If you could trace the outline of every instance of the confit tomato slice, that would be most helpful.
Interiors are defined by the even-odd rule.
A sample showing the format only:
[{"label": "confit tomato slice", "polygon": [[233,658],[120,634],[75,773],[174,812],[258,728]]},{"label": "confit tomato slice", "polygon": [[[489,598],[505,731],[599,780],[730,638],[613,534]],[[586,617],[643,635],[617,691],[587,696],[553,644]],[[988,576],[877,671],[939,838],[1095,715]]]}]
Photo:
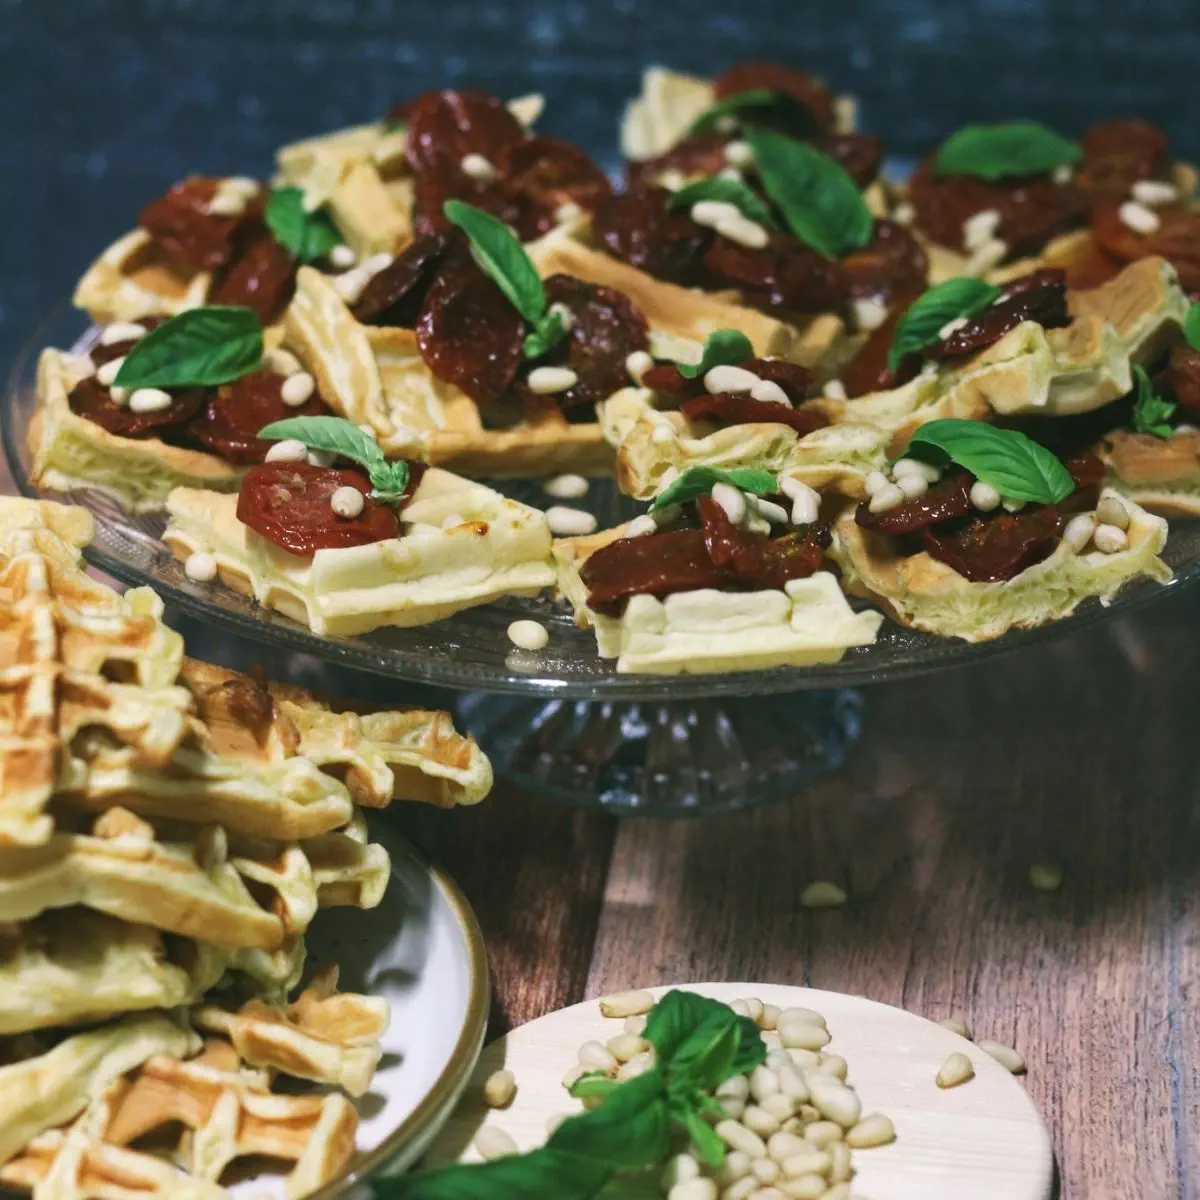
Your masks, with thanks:
[{"label": "confit tomato slice", "polygon": [[920,369],[920,357],[914,353],[906,356],[894,372],[889,365],[888,358],[897,327],[906,310],[916,298],[915,293],[897,298],[884,323],[870,333],[852,359],[841,368],[840,379],[849,399],[902,386],[916,376]]},{"label": "confit tomato slice", "polygon": [[611,193],[611,186],[606,176],[583,150],[565,140],[543,137],[532,137],[506,146],[495,164],[503,182],[503,188],[522,210],[518,230],[523,240],[530,240],[548,232],[557,224],[556,213],[561,206],[572,202],[589,213]]},{"label": "confit tomato slice", "polygon": [[246,247],[215,283],[210,298],[211,303],[250,307],[265,325],[282,315],[294,292],[298,264],[289,251],[264,228]]},{"label": "confit tomato slice", "polygon": [[882,163],[884,148],[882,139],[876,135],[854,132],[839,134],[833,134],[817,139],[814,144],[816,148],[833,158],[849,173],[860,189],[866,188],[878,175]]},{"label": "confit tomato slice", "polygon": [[[833,124],[833,97],[828,88],[812,75],[770,60],[753,60],[738,64],[719,75],[713,83],[718,100],[737,94],[762,89],[782,94],[796,101],[812,121],[809,129],[792,127],[781,130],[800,136],[807,134],[828,132]],[[759,123],[778,123],[773,120],[767,119]]]},{"label": "confit tomato slice", "polygon": [[282,388],[286,377],[270,371],[255,371],[210,392],[206,406],[189,424],[189,433],[206,448],[228,462],[238,465],[261,463],[272,443],[258,438],[258,431],[272,422],[294,417],[328,415],[330,410],[316,393],[298,408],[287,405],[282,398]]},{"label": "confit tomato slice", "polygon": [[839,307],[846,297],[846,282],[839,263],[828,260],[816,251],[787,235],[771,233],[766,247],[759,249],[750,248],[718,235],[704,257],[704,265],[719,281],[738,288],[749,305],[769,310],[784,310],[800,313],[821,313]]},{"label": "confit tomato slice", "polygon": [[810,577],[821,565],[825,549],[832,543],[829,528],[820,522],[807,527],[803,532],[795,531],[776,537],[751,533],[730,521],[723,508],[710,497],[702,497],[696,502],[708,553],[714,564],[730,571],[739,586],[748,589],[782,589],[788,581]]},{"label": "confit tomato slice", "polygon": [[756,401],[747,393],[706,394],[683,400],[680,409],[689,420],[708,420],[727,425],[774,423],[786,425],[796,431],[802,437],[830,423],[826,417],[813,409],[804,407],[794,408],[780,403]]},{"label": "confit tomato slice", "polygon": [[110,389],[101,384],[93,375],[79,382],[69,394],[68,403],[71,411],[117,436],[137,439],[153,436],[173,429],[186,423],[200,410],[205,398],[205,390],[200,388],[187,389],[172,394],[171,406],[158,411],[136,414],[127,405],[119,406],[112,401]]},{"label": "confit tomato slice", "polygon": [[933,525],[967,516],[971,512],[970,490],[973,480],[969,473],[959,473],[940,481],[920,496],[908,500],[892,508],[876,513],[871,511],[868,502],[860,503],[856,510],[855,519],[858,525],[869,530],[896,535],[912,533]]},{"label": "confit tomato slice", "polygon": [[882,219],[875,221],[872,240],[859,250],[853,251],[840,261],[848,293],[854,299],[875,298],[887,303],[900,296],[917,295],[924,289],[928,267],[927,257],[919,242],[908,229],[894,221]]},{"label": "confit tomato slice", "polygon": [[451,243],[449,234],[418,235],[390,265],[370,279],[353,308],[356,319],[365,324],[409,328],[415,325],[430,284]]},{"label": "confit tomato slice", "polygon": [[468,90],[443,89],[427,91],[406,105],[407,132],[406,152],[409,163],[415,173],[434,172],[462,173],[461,162],[468,154],[480,154],[495,165],[498,156],[510,146],[525,139],[528,133],[501,99],[491,94]]},{"label": "confit tomato slice", "polygon": [[199,271],[216,271],[227,265],[236,257],[247,232],[260,225],[265,200],[262,196],[248,204],[242,213],[234,215],[211,214],[207,208],[219,189],[220,179],[192,177],[174,185],[167,193],[146,205],[139,216],[139,224],[164,251]]},{"label": "confit tomato slice", "polygon": [[714,239],[712,232],[697,224],[684,214],[669,211],[666,205],[672,193],[660,187],[639,187],[625,193],[611,196],[598,204],[593,217],[593,231],[600,244],[613,256],[657,278],[686,286],[702,283],[706,278],[701,262],[704,252]]},{"label": "confit tomato slice", "polygon": [[931,556],[945,563],[971,582],[994,582],[1010,580],[1027,568],[1049,557],[1057,545],[1062,525],[1062,515],[1054,505],[1027,508],[1012,514],[996,513],[944,528],[925,527],[921,534],[924,547]]},{"label": "confit tomato slice", "polygon": [[[298,556],[307,558],[320,549],[339,549],[369,544],[399,536],[398,506],[378,504],[370,498],[371,484],[364,473],[351,469],[324,468],[302,463],[268,463],[250,468],[243,480],[237,506],[237,519],[274,545]],[[339,518],[329,504],[333,493],[343,486],[353,487],[364,495],[364,507],[359,517]]]},{"label": "confit tomato slice", "polygon": [[1193,212],[1181,204],[1154,209],[1160,224],[1153,233],[1142,234],[1126,226],[1120,217],[1120,205],[1109,203],[1098,205],[1093,214],[1092,232],[1105,253],[1125,264],[1147,256],[1162,256],[1178,271],[1181,286],[1192,298],[1200,294],[1200,213]]},{"label": "confit tomato slice", "polygon": [[495,283],[472,265],[452,263],[443,266],[429,289],[416,324],[416,337],[421,357],[436,377],[457,386],[480,405],[499,399],[514,382],[520,362],[526,324]]},{"label": "confit tomato slice", "polygon": [[1171,354],[1166,374],[1166,385],[1180,407],[1194,416],[1200,416],[1200,353],[1189,346],[1180,344],[1173,348]]},{"label": "confit tomato slice", "polygon": [[1072,321],[1067,310],[1066,273],[1060,268],[1044,268],[1009,282],[1004,296],[978,315],[968,320],[967,324],[926,349],[925,353],[928,357],[941,360],[975,353],[994,343],[1025,321],[1034,321],[1046,329],[1066,327]]},{"label": "confit tomato slice", "polygon": [[677,171],[687,180],[714,176],[728,165],[725,155],[725,147],[729,139],[714,133],[687,134],[677,143],[663,154],[646,159],[627,163],[626,175],[631,187],[656,185],[667,170]]},{"label": "confit tomato slice", "polygon": [[1127,198],[1136,181],[1165,178],[1169,165],[1170,146],[1167,134],[1157,127],[1136,118],[1116,118],[1099,122],[1088,129],[1082,141],[1083,158],[1075,177],[1075,184],[1092,203],[1106,200],[1120,202]]}]

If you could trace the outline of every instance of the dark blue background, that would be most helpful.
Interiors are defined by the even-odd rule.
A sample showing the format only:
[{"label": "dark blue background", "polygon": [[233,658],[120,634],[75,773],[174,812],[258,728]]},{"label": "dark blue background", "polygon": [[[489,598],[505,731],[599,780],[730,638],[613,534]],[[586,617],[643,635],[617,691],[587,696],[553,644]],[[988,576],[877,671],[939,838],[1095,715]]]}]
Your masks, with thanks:
[{"label": "dark blue background", "polygon": [[1169,127],[1183,153],[1200,154],[1200,134],[1187,111],[1200,67],[1200,4],[1195,0],[875,0],[672,2],[665,0],[506,0],[503,4],[425,0],[0,0],[0,185],[4,197],[0,267],[0,361],[7,363],[49,305],[68,291],[92,254],[131,224],[141,203],[189,171],[268,173],[274,148],[285,140],[373,117],[398,99],[439,83],[466,82],[507,95],[541,89],[551,101],[542,129],[573,137],[608,162],[615,157],[617,117],[645,62],[660,61],[705,72],[750,55],[774,55],[814,69],[862,100],[862,125],[885,134],[893,155],[912,157],[962,121],[1032,115],[1073,133],[1099,115],[1134,112]]}]

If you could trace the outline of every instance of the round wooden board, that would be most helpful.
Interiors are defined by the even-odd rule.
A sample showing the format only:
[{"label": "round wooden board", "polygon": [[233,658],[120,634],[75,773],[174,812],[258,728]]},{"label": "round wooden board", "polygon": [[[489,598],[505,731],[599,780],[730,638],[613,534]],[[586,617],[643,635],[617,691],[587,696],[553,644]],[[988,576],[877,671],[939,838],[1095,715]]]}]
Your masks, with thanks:
[{"label": "round wooden board", "polygon": [[[862,1100],[864,1113],[883,1112],[894,1121],[898,1139],[890,1146],[854,1152],[854,1193],[879,1200],[1050,1200],[1053,1184],[1053,1153],[1048,1133],[1021,1082],[973,1044],[919,1016],[859,997],[792,986],[712,983],[676,985],[724,1001],[751,996],[780,1007],[811,1007],[825,1016],[833,1039],[828,1049],[847,1058],[850,1082]],[[483,1122],[506,1130],[524,1151],[544,1144],[548,1119],[580,1108],[563,1089],[562,1080],[583,1041],[608,1039],[621,1031],[622,1021],[602,1017],[596,999],[544,1016],[486,1047],[461,1103],[430,1149],[427,1164],[479,1159],[471,1144]],[[507,1111],[488,1110],[480,1093],[487,1076],[504,1066],[514,1072],[519,1087],[516,1099]],[[954,1050],[966,1053],[975,1065],[975,1079],[945,1092],[934,1083],[938,1068]],[[670,988],[649,988],[658,996]]]}]

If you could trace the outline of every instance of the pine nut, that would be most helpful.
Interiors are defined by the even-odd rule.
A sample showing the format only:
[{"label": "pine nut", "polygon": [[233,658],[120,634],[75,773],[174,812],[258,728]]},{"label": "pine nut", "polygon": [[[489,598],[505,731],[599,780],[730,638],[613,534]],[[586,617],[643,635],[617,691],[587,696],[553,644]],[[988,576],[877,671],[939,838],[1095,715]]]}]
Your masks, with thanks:
[{"label": "pine nut", "polygon": [[184,564],[184,573],[188,579],[198,583],[210,582],[216,578],[218,571],[218,565],[213,555],[202,551],[190,553]]},{"label": "pine nut", "polygon": [[782,1164],[795,1155],[804,1154],[810,1151],[810,1147],[799,1137],[791,1133],[781,1131],[771,1136],[768,1142],[768,1153],[771,1158]]},{"label": "pine nut", "polygon": [[826,1176],[831,1168],[832,1160],[828,1151],[820,1149],[806,1142],[801,1142],[802,1148],[787,1157],[782,1164],[786,1175],[790,1177],[801,1177],[810,1173],[819,1176]]},{"label": "pine nut", "polygon": [[[589,484],[586,478],[577,474],[570,473],[551,477],[543,482],[542,488],[545,493],[553,497],[563,499],[579,499],[586,495],[589,489]],[[614,1016],[623,1014],[612,1014],[605,1012],[605,1016]],[[651,1005],[653,1000],[651,996]]]},{"label": "pine nut", "polygon": [[781,1092],[777,1092],[768,1096],[760,1102],[760,1107],[781,1124],[794,1115],[800,1101]]},{"label": "pine nut", "polygon": [[1022,1074],[1026,1072],[1027,1065],[1023,1057],[1015,1048],[999,1042],[987,1039],[981,1039],[976,1043],[982,1051],[988,1054],[1013,1074]]},{"label": "pine nut", "polygon": [[741,216],[740,210],[732,203],[716,200],[703,200],[692,205],[689,215],[693,221],[706,227],[716,229],[721,222],[730,219]]},{"label": "pine nut", "polygon": [[731,1077],[720,1084],[715,1091],[715,1096],[719,1099],[735,1099],[746,1100],[750,1094],[750,1082],[747,1076],[742,1073]]},{"label": "pine nut", "polygon": [[718,1200],[719,1193],[717,1185],[713,1180],[706,1178],[694,1178],[677,1184],[670,1189],[667,1195],[667,1200]]},{"label": "pine nut", "polygon": [[726,1153],[724,1162],[717,1172],[716,1178],[721,1187],[727,1187],[750,1175],[752,1160],[744,1152],[734,1150]]},{"label": "pine nut", "polygon": [[1105,524],[1099,524],[1093,535],[1093,543],[1096,549],[1102,553],[1111,555],[1125,551],[1128,547],[1128,537],[1124,530],[1115,525]]},{"label": "pine nut", "polygon": [[938,338],[942,340],[948,338],[968,324],[967,318],[960,316],[946,322],[938,331]]},{"label": "pine nut", "polygon": [[633,1014],[626,1017],[623,1027],[625,1033],[640,1037],[643,1035],[648,1023],[645,1015],[637,1014]]},{"label": "pine nut", "polygon": [[944,1089],[955,1087],[972,1079],[975,1074],[974,1066],[968,1056],[960,1052],[955,1052],[950,1055],[941,1066],[936,1076],[937,1087]]},{"label": "pine nut", "polygon": [[889,482],[875,492],[870,499],[869,508],[872,513],[884,512],[901,504],[906,500],[905,492],[896,484]]},{"label": "pine nut", "polygon": [[[842,906],[848,901],[847,892],[839,885],[829,881],[815,881],[807,886],[801,894],[800,902],[803,907],[812,908],[825,908]],[[903,498],[897,487],[895,491]],[[872,511],[876,511],[872,500]]]},{"label": "pine nut", "polygon": [[830,1143],[828,1150],[831,1162],[828,1177],[832,1183],[839,1183],[847,1181],[850,1176],[851,1159],[850,1148],[845,1142]]},{"label": "pine nut", "polygon": [[909,473],[897,476],[897,485],[908,499],[914,499],[928,491],[929,485],[924,476],[916,473]]},{"label": "pine nut", "polygon": [[779,1007],[769,1003],[763,1005],[763,1013],[758,1023],[761,1030],[768,1031],[776,1031],[779,1016],[781,1011]]},{"label": "pine nut", "polygon": [[788,1049],[796,1048],[810,1050],[819,1050],[829,1043],[831,1038],[827,1030],[813,1022],[783,1014],[780,1019],[779,1032],[783,1046]]},{"label": "pine nut", "polygon": [[971,1040],[971,1033],[969,1027],[962,1021],[954,1017],[948,1017],[937,1020],[936,1024],[950,1031],[967,1040]]},{"label": "pine nut", "polygon": [[869,298],[854,300],[853,305],[857,327],[864,332],[872,332],[884,324],[889,315],[887,306],[876,298]]},{"label": "pine nut", "polygon": [[784,1194],[792,1200],[820,1200],[826,1193],[828,1182],[821,1174],[806,1172],[791,1177],[785,1185]]},{"label": "pine nut", "polygon": [[789,1060],[787,1065],[776,1070],[782,1094],[799,1104],[807,1102],[809,1098],[809,1090],[799,1069]]},{"label": "pine nut", "polygon": [[634,518],[626,527],[624,536],[629,538],[646,536],[656,533],[659,527],[654,517],[648,514],[643,514]]},{"label": "pine nut", "polygon": [[641,384],[643,375],[654,366],[654,360],[650,354],[642,349],[631,353],[626,357],[625,364],[626,371],[635,382]]},{"label": "pine nut", "polygon": [[1029,869],[1030,884],[1037,890],[1050,892],[1057,891],[1061,886],[1063,879],[1063,872],[1060,866],[1053,864],[1032,864]]},{"label": "pine nut", "polygon": [[[760,1021],[764,1007],[762,1001],[755,997],[747,997],[742,1001],[747,1010],[746,1014],[756,1025]],[[755,500],[759,499],[755,496]]]},{"label": "pine nut", "polygon": [[172,398],[170,394],[162,389],[148,387],[134,390],[129,397],[128,404],[131,411],[140,414],[164,411],[172,405]]},{"label": "pine nut", "polygon": [[821,1073],[835,1078],[845,1083],[848,1073],[848,1063],[842,1056],[831,1053],[821,1053],[820,1061],[816,1070]]},{"label": "pine nut", "polygon": [[597,520],[591,513],[568,506],[552,505],[545,512],[550,531],[557,536],[580,536],[590,534],[597,529]]},{"label": "pine nut", "polygon": [[478,1133],[474,1141],[474,1147],[483,1159],[489,1161],[515,1154],[519,1151],[513,1137],[500,1128],[485,1125]]},{"label": "pine nut", "polygon": [[773,1184],[779,1179],[782,1173],[780,1166],[771,1157],[754,1161],[751,1168],[751,1173],[761,1182],[768,1184]]},{"label": "pine nut", "polygon": [[807,1126],[803,1137],[812,1145],[820,1149],[824,1149],[830,1145],[841,1140],[843,1136],[842,1126],[836,1122],[829,1120],[818,1120]]},{"label": "pine nut", "polygon": [[749,1104],[746,1108],[740,1120],[746,1128],[763,1139],[780,1130],[782,1122],[759,1105]]},{"label": "pine nut", "polygon": [[1067,522],[1062,534],[1062,540],[1078,554],[1083,553],[1091,541],[1097,527],[1097,521],[1095,515],[1088,513],[1082,513],[1074,516]]},{"label": "pine nut", "polygon": [[566,367],[548,366],[534,368],[529,374],[526,381],[532,392],[539,395],[549,395],[564,392],[575,386],[579,380],[576,372]]},{"label": "pine nut", "polygon": [[306,460],[307,454],[307,449],[303,442],[295,439],[285,439],[273,444],[267,451],[265,455],[265,462],[302,462]]},{"label": "pine nut", "polygon": [[822,1196],[821,1200],[851,1200],[850,1185],[846,1182],[839,1182],[832,1187]]},{"label": "pine nut", "polygon": [[680,1183],[686,1182],[700,1177],[701,1173],[699,1161],[693,1156],[685,1152],[674,1156],[668,1160],[663,1169],[660,1179],[662,1187],[668,1190]]},{"label": "pine nut", "polygon": [[136,341],[143,337],[147,331],[143,325],[133,322],[114,322],[103,329],[99,337],[99,343],[104,346],[111,346],[124,341]]},{"label": "pine nut", "polygon": [[740,140],[733,140],[726,144],[723,151],[726,162],[736,167],[747,168],[754,165],[755,159],[753,150],[747,142]]},{"label": "pine nut", "polygon": [[761,1065],[755,1067],[749,1078],[750,1094],[760,1103],[767,1097],[780,1092],[780,1083],[777,1075],[770,1067]]},{"label": "pine nut", "polygon": [[583,1044],[578,1050],[578,1061],[585,1068],[615,1073],[618,1063],[608,1049],[598,1041],[592,1040]]},{"label": "pine nut", "polygon": [[352,519],[361,515],[365,506],[365,498],[359,490],[352,486],[346,485],[336,489],[330,497],[330,506],[335,515],[344,519]]},{"label": "pine nut", "polygon": [[315,381],[309,373],[302,371],[287,377],[281,387],[281,398],[288,407],[299,407],[305,404],[313,395],[315,388]]},{"label": "pine nut", "polygon": [[873,496],[891,483],[886,475],[877,470],[873,470],[866,475],[864,482],[864,486],[867,496]]},{"label": "pine nut", "polygon": [[762,1138],[737,1120],[726,1119],[718,1122],[714,1128],[715,1132],[730,1148],[741,1151],[753,1159],[766,1157],[766,1146]]},{"label": "pine nut", "polygon": [[905,457],[896,461],[893,466],[893,473],[898,481],[903,474],[919,474],[931,484],[939,481],[941,477],[941,472],[939,468],[915,458]]},{"label": "pine nut", "polygon": [[827,1028],[826,1018],[818,1011],[796,1005],[782,1010],[781,1016],[793,1020],[797,1020],[817,1025],[823,1028]]},{"label": "pine nut", "polygon": [[742,246],[753,249],[760,249],[768,245],[769,239],[768,230],[762,225],[750,219],[739,212],[720,221],[715,227],[718,234]]},{"label": "pine nut", "polygon": [[824,1117],[836,1122],[845,1128],[849,1128],[857,1123],[861,1115],[861,1102],[855,1093],[844,1085],[831,1077],[809,1072],[805,1079],[809,1087],[812,1103]]},{"label": "pine nut", "polygon": [[357,255],[351,247],[343,243],[335,246],[330,251],[328,257],[331,266],[338,270],[343,271],[353,267],[357,261]]},{"label": "pine nut", "polygon": [[786,1193],[769,1184],[751,1193],[750,1200],[788,1200]]},{"label": "pine nut", "polygon": [[826,382],[823,387],[823,394],[825,398],[840,401],[844,401],[848,398],[845,386],[841,380],[834,379]]},{"label": "pine nut", "polygon": [[[711,491],[711,497],[723,510],[732,524],[740,525],[746,516],[747,507],[745,495],[737,488],[729,484],[721,482],[714,485]],[[748,1015],[748,1008],[743,1004],[744,1011],[739,1015]]]},{"label": "pine nut", "polygon": [[847,1132],[845,1140],[847,1146],[856,1149],[866,1149],[887,1144],[895,1140],[895,1130],[892,1121],[884,1114],[874,1113],[863,1118]]},{"label": "pine nut", "polygon": [[1132,184],[1131,193],[1133,200],[1150,207],[1175,203],[1179,198],[1179,189],[1171,183],[1155,180],[1137,180]]},{"label": "pine nut", "polygon": [[976,480],[970,490],[969,498],[972,505],[981,511],[988,512],[995,510],[1001,504],[1001,497],[998,491],[991,485],[981,480]]},{"label": "pine nut", "polygon": [[814,1051],[803,1047],[788,1047],[787,1051],[794,1065],[801,1071],[818,1068],[820,1063],[820,1055]]},{"label": "pine nut", "polygon": [[488,1077],[483,1087],[483,1096],[486,1104],[490,1107],[500,1109],[507,1108],[512,1102],[517,1092],[515,1077],[510,1070],[499,1070]]},{"label": "pine nut", "polygon": [[1095,512],[1098,523],[1114,526],[1122,530],[1128,530],[1130,523],[1130,516],[1129,511],[1122,499],[1116,495],[1110,493],[1103,496],[1098,503]]},{"label": "pine nut", "polygon": [[616,1077],[620,1082],[639,1076],[653,1067],[654,1063],[654,1057],[652,1053],[643,1053],[622,1064],[617,1073]]},{"label": "pine nut", "polygon": [[622,1034],[610,1039],[605,1046],[618,1062],[624,1064],[643,1054],[651,1048],[649,1042],[639,1036]]},{"label": "pine nut", "polygon": [[581,1064],[577,1064],[568,1069],[563,1078],[562,1083],[563,1088],[569,1091],[579,1080],[586,1073],[588,1068]]},{"label": "pine nut", "polygon": [[496,178],[496,169],[488,159],[479,153],[469,153],[460,160],[460,168],[465,175],[472,179],[482,182],[490,182]]},{"label": "pine nut", "polygon": [[562,1124],[574,1114],[566,1113],[554,1114],[546,1120],[545,1127],[547,1136],[552,1136]]},{"label": "pine nut", "polygon": [[1161,221],[1157,213],[1151,208],[1135,200],[1123,202],[1118,211],[1119,220],[1128,228],[1142,235],[1150,235],[1159,229]]},{"label": "pine nut", "polygon": [[752,1175],[747,1175],[730,1186],[720,1194],[720,1200],[747,1200],[758,1188],[758,1180]]},{"label": "pine nut", "polygon": [[748,370],[737,366],[727,365],[720,365],[710,369],[704,376],[704,386],[710,394],[750,392],[762,381],[759,376]]},{"label": "pine nut", "polygon": [[891,215],[893,220],[899,224],[906,226],[911,225],[914,220],[916,215],[914,206],[910,203],[902,202],[894,208]]},{"label": "pine nut", "polygon": [[964,247],[969,251],[974,251],[993,237],[1000,223],[1001,215],[997,209],[992,208],[979,211],[966,219],[962,225]]},{"label": "pine nut", "polygon": [[728,1118],[740,1121],[744,1116],[747,1106],[747,1101],[735,1098],[728,1098],[721,1102],[723,1110]]}]

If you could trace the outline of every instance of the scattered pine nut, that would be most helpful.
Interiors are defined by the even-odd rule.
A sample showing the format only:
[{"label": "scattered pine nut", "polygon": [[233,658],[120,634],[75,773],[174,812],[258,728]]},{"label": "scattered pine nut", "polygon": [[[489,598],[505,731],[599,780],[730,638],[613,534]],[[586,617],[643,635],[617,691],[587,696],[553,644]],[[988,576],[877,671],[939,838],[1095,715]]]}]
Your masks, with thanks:
[{"label": "scattered pine nut", "polygon": [[974,1066],[968,1056],[960,1052],[955,1052],[948,1057],[939,1070],[936,1077],[937,1087],[944,1089],[953,1088],[971,1080],[975,1074]]},{"label": "scattered pine nut", "polygon": [[884,1114],[874,1113],[863,1118],[846,1133],[845,1143],[848,1147],[856,1149],[866,1149],[888,1144],[894,1141],[896,1136],[893,1122]]},{"label": "scattered pine nut", "polygon": [[970,1030],[966,1024],[954,1017],[948,1017],[937,1020],[936,1024],[950,1031],[967,1040],[971,1040],[972,1035]]},{"label": "scattered pine nut", "polygon": [[479,1131],[474,1141],[474,1147],[481,1157],[488,1161],[515,1154],[519,1151],[515,1141],[506,1131],[497,1127],[484,1125]]},{"label": "scattered pine nut", "polygon": [[592,1040],[583,1044],[578,1051],[578,1061],[583,1067],[614,1073],[618,1065],[617,1061],[608,1049],[598,1041]]},{"label": "scattered pine nut", "polygon": [[489,1076],[484,1085],[483,1092],[484,1099],[489,1107],[499,1109],[507,1108],[512,1102],[517,1092],[515,1077],[510,1070],[499,1070]]},{"label": "scattered pine nut", "polygon": [[623,1033],[609,1040],[605,1045],[608,1050],[618,1062],[624,1064],[643,1054],[651,1048],[649,1043],[639,1036]]},{"label": "scattered pine nut", "polygon": [[844,906],[848,899],[846,891],[838,884],[828,881],[815,881],[807,886],[801,894],[800,902],[803,907],[810,908],[827,908]]},{"label": "scattered pine nut", "polygon": [[1022,1055],[1014,1048],[1002,1043],[987,1039],[981,1039],[976,1044],[986,1053],[1015,1075],[1026,1073],[1027,1065]]},{"label": "scattered pine nut", "polygon": [[776,1031],[781,1011],[779,1007],[770,1003],[764,1004],[762,1015],[758,1022],[761,1030],[766,1031]]},{"label": "scattered pine nut", "polygon": [[1039,891],[1053,892],[1060,888],[1063,881],[1063,872],[1061,867],[1055,864],[1032,864],[1029,869],[1029,877],[1031,885]]},{"label": "scattered pine nut", "polygon": [[697,1178],[681,1182],[672,1187],[667,1194],[667,1200],[717,1200],[719,1193],[716,1183],[708,1178]]},{"label": "scattered pine nut", "polygon": [[805,1140],[819,1149],[824,1149],[832,1143],[839,1141],[843,1138],[843,1128],[836,1122],[829,1120],[817,1120],[808,1125],[804,1132]]},{"label": "scattered pine nut", "polygon": [[646,1015],[654,1006],[656,1000],[650,992],[643,990],[630,990],[599,999],[599,1003],[602,1014],[610,1018],[621,1018]]}]

